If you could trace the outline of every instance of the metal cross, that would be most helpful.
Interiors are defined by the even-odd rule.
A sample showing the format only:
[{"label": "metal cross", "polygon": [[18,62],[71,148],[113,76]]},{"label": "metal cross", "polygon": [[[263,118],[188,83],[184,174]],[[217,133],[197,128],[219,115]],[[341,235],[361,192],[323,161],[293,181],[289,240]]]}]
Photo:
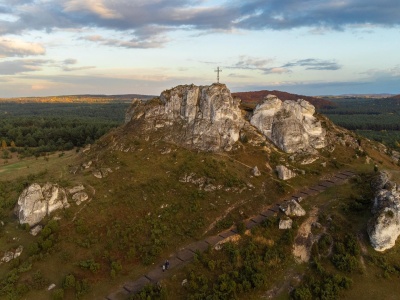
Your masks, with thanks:
[{"label": "metal cross", "polygon": [[222,68],[221,70],[218,66],[217,70],[214,71],[217,72],[217,83],[219,83],[220,75],[219,77],[220,73],[221,71],[222,73]]}]

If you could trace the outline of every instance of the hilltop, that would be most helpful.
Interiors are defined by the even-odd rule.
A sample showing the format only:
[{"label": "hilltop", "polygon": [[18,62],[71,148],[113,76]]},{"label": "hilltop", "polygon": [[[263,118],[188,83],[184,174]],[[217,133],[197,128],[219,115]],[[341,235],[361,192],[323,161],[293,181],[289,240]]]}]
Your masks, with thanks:
[{"label": "hilltop", "polygon": [[[134,100],[125,115],[125,124],[113,130],[80,152],[44,160],[43,172],[36,172],[38,160],[18,163],[19,170],[28,176],[12,182],[0,168],[2,199],[1,214],[3,223],[0,250],[19,257],[0,266],[0,295],[5,297],[39,299],[102,299],[128,282],[137,279],[157,268],[171,255],[189,244],[217,234],[224,230],[235,227],[240,236],[221,244],[219,250],[210,247],[204,254],[198,253],[185,269],[173,271],[170,281],[160,282],[168,299],[186,299],[196,294],[199,298],[218,293],[223,298],[259,296],[302,269],[298,280],[293,281],[297,287],[305,287],[308,281],[304,274],[314,274],[314,263],[309,262],[310,269],[306,270],[294,260],[291,250],[298,230],[311,214],[320,218],[321,227],[312,230],[322,239],[313,255],[321,260],[319,272],[324,269],[324,280],[341,278],[340,284],[332,281],[336,294],[350,283],[337,267],[342,259],[361,259],[357,249],[348,256],[341,252],[339,243],[351,248],[355,240],[347,238],[346,233],[356,234],[367,223],[370,198],[369,178],[374,171],[374,164],[399,171],[381,145],[362,139],[351,132],[336,126],[325,117],[315,113],[314,107],[304,100],[283,101],[275,96],[269,96],[251,113],[240,109],[240,100],[233,96],[223,83],[209,86],[182,85],[165,91],[148,101]],[[253,230],[246,231],[243,221],[274,206],[299,191],[313,186],[321,180],[332,180],[333,174],[350,169],[360,175],[341,189],[337,187],[303,205],[307,216],[293,218],[293,229],[278,230],[279,221],[287,219],[283,211],[276,210],[274,217]],[[159,291],[149,288],[144,297],[159,297]],[[44,229],[33,237],[29,231],[38,225]],[[326,288],[322,279],[316,277],[314,283]],[[52,282],[56,285],[53,291],[46,291]],[[334,255],[339,262],[332,266],[331,259]],[[38,205],[39,199],[42,207],[25,205],[34,202]],[[6,172],[18,166],[7,166]],[[317,204],[320,214],[312,209]],[[14,208],[18,215],[18,221],[13,214]],[[188,286],[181,285],[185,278]],[[288,297],[289,290],[282,288]]]},{"label": "hilltop", "polygon": [[283,100],[303,99],[309,102],[317,108],[317,109],[334,107],[335,105],[334,103],[328,100],[316,97],[293,94],[281,91],[273,90],[272,91],[268,90],[261,90],[263,91],[258,91],[242,92],[232,93],[232,97],[233,96],[239,97],[242,101],[242,107],[246,109],[254,109],[255,106],[263,100],[263,98],[269,94],[272,94]]}]

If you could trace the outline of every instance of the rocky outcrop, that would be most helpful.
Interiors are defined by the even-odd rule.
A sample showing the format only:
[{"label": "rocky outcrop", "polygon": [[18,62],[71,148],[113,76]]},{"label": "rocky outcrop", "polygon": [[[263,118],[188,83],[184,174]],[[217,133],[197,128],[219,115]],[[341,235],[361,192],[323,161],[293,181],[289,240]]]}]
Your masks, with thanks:
[{"label": "rocky outcrop", "polygon": [[0,260],[0,264],[2,263],[6,263],[18,257],[22,254],[23,250],[23,246],[21,244],[19,247],[14,250],[16,251],[6,251],[3,256]]},{"label": "rocky outcrop", "polygon": [[49,183],[47,183],[42,187],[38,184],[34,183],[24,190],[19,197],[15,211],[18,216],[20,224],[26,223],[32,226],[38,223],[46,216],[50,215],[54,211],[61,208],[69,206],[65,190],[57,185]]},{"label": "rocky outcrop", "polygon": [[251,169],[251,174],[256,177],[261,176],[261,172],[259,170],[257,166],[255,166],[255,167]]},{"label": "rocky outcrop", "polygon": [[288,216],[303,216],[307,213],[306,212],[296,200],[292,199],[292,200],[286,202],[281,205],[283,207],[284,211],[284,213]]},{"label": "rocky outcrop", "polygon": [[292,227],[293,222],[292,219],[288,218],[286,219],[280,219],[279,224],[279,229],[291,229]]},{"label": "rocky outcrop", "polygon": [[135,99],[126,114],[125,121],[128,127],[132,127],[144,134],[148,131],[161,131],[163,134],[163,139],[180,145],[189,148],[206,151],[217,151],[221,150],[230,151],[233,145],[239,138],[240,131],[245,121],[239,108],[240,99],[232,97],[230,92],[224,84],[215,84],[208,86],[182,85],[161,93],[160,97],[146,102]]},{"label": "rocky outcrop", "polygon": [[278,165],[277,167],[276,165],[276,169],[279,179],[283,180],[287,180],[292,178],[296,176],[296,173],[291,170],[288,168],[282,165]]},{"label": "rocky outcrop", "polygon": [[[19,197],[18,202],[14,210],[19,220],[20,224],[27,224],[32,227],[31,234],[36,235],[43,228],[40,225],[36,226],[41,220],[55,211],[62,208],[68,208],[70,205],[67,198],[67,193],[65,189],[56,184],[48,183],[45,184],[41,187],[38,183],[32,184],[24,190]],[[78,206],[81,202],[89,200],[89,196],[85,191],[84,193],[85,187],[81,184],[68,189],[67,190],[72,197],[72,199]]]},{"label": "rocky outcrop", "polygon": [[373,189],[375,189],[375,196],[373,204],[372,212],[374,216],[368,221],[368,232],[373,248],[378,251],[384,251],[393,247],[397,238],[400,234],[400,190],[397,186],[397,184],[389,180],[389,175],[385,172],[380,172],[371,184]]},{"label": "rocky outcrop", "polygon": [[89,199],[89,197],[87,193],[85,192],[79,192],[75,193],[72,197],[72,200],[76,202],[77,205],[79,205],[83,202]]},{"label": "rocky outcrop", "polygon": [[292,153],[300,151],[312,152],[316,149],[322,148],[326,146],[325,136],[326,134],[319,121],[314,117],[315,109],[313,105],[306,101],[301,99],[296,101],[292,100],[282,101],[274,95],[269,95],[265,97],[264,102],[258,105],[254,110],[250,122],[254,126],[258,129],[280,149],[288,153]]}]

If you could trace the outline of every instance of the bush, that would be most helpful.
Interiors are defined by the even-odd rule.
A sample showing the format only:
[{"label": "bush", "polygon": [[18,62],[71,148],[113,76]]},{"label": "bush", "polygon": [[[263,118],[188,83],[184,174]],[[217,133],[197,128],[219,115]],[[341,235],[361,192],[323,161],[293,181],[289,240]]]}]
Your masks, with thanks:
[{"label": "bush", "polygon": [[55,290],[54,290],[51,296],[52,298],[52,300],[60,300],[64,299],[64,290],[62,289],[57,289]]},{"label": "bush", "polygon": [[75,287],[76,281],[75,276],[72,274],[70,274],[66,276],[63,281],[63,287],[66,289],[70,288]]}]

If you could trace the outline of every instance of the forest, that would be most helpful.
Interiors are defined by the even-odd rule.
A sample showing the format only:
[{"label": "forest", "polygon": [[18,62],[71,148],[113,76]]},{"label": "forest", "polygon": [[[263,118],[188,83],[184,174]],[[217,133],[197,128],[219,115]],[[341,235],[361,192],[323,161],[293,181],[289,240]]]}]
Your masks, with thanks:
[{"label": "forest", "polygon": [[330,118],[334,123],[350,130],[354,130],[359,134],[368,138],[381,142],[394,149],[400,150],[400,99],[395,97],[391,98],[364,98],[349,97],[345,98],[328,98],[336,105],[333,107],[319,109],[319,112]]},{"label": "forest", "polygon": [[27,156],[38,155],[47,152],[69,150],[75,147],[81,147],[87,144],[92,143],[111,129],[118,126],[123,122],[125,111],[130,103],[119,102],[95,104],[81,103],[26,103],[4,102],[0,104],[0,139],[3,150],[2,156],[5,160],[10,153],[6,148],[13,152],[18,152],[21,157]]}]

